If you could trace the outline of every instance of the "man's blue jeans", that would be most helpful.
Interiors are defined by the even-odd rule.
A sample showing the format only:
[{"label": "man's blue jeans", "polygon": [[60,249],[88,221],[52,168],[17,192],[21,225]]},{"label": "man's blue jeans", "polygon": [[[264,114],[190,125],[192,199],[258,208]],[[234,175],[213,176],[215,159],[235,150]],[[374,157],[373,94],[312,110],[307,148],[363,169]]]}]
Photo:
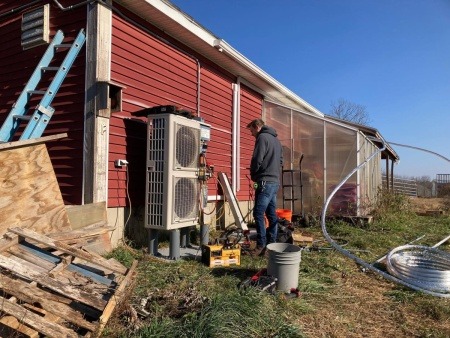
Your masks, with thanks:
[{"label": "man's blue jeans", "polygon": [[[253,211],[253,216],[256,224],[257,236],[257,247],[263,248],[268,244],[277,242],[278,218],[276,214],[276,202],[277,192],[279,188],[279,183],[277,182],[259,181],[261,182],[257,182],[258,186],[255,193],[255,203]],[[269,222],[269,226],[266,231],[264,215],[265,214]]]}]

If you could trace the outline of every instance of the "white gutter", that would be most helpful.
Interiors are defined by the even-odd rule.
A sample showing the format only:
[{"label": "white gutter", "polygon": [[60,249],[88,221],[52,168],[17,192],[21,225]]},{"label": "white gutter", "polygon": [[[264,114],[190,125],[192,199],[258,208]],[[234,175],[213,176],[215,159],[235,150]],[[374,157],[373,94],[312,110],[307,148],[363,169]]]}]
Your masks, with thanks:
[{"label": "white gutter", "polygon": [[312,112],[324,118],[324,114],[298,96],[269,75],[251,61],[244,56],[236,50],[230,45],[222,39],[215,39],[214,42],[214,47],[219,51],[226,54],[246,68],[261,78],[287,97],[297,103],[303,106]]},{"label": "white gutter", "polygon": [[139,3],[143,2],[148,4],[155,8],[168,17],[172,19],[180,25],[185,29],[198,37],[202,40],[210,44],[212,40],[217,39],[214,35],[198,23],[191,17],[180,9],[168,1],[160,0],[137,0],[127,1],[125,0],[124,3],[132,2]]},{"label": "white gutter", "polygon": [[[228,56],[234,63],[239,65],[249,73],[266,83],[273,88],[276,95],[267,94],[272,97],[286,98],[291,101],[296,105],[301,106],[315,114],[321,117],[325,116],[320,111],[302,99],[265,72],[223,40],[213,34],[173,4],[165,0],[115,0],[119,3],[121,3],[127,7],[134,6],[142,12],[144,11],[143,3],[151,6],[173,22],[170,23],[163,19],[161,22],[153,22],[168,34],[173,36],[184,43],[187,42],[181,40],[191,34],[208,46]],[[207,57],[220,65],[220,61],[214,60],[214,56],[211,51],[207,51]],[[245,78],[244,74],[234,73],[235,76]],[[199,47],[199,44],[190,47],[195,49]]]}]

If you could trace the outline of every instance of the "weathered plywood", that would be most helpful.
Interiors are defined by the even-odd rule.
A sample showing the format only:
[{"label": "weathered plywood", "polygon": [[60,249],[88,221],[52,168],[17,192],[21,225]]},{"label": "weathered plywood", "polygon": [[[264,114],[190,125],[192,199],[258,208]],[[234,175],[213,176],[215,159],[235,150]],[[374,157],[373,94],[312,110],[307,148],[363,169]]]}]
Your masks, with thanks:
[{"label": "weathered plywood", "polygon": [[21,148],[22,147],[28,147],[33,145],[42,144],[46,142],[59,140],[60,139],[67,138],[67,133],[60,133],[62,134],[57,134],[53,135],[45,136],[35,139],[29,139],[9,142],[1,143],[0,146],[0,150]]},{"label": "weathered plywood", "polygon": [[100,222],[107,222],[106,206],[106,202],[102,202],[94,203],[90,204],[78,205],[71,205],[66,206],[66,211],[68,215],[72,229],[79,229],[84,227],[88,225]]},{"label": "weathered plywood", "polygon": [[0,236],[6,232],[7,228],[17,226],[32,229],[40,233],[47,233],[65,231],[71,229],[69,221],[55,174],[45,144],[34,144],[27,146],[0,150]]},{"label": "weathered plywood", "polygon": [[99,222],[90,225],[83,228],[77,229],[71,231],[57,232],[51,234],[47,237],[53,238],[54,240],[63,241],[70,245],[72,240],[75,244],[77,240],[89,238],[107,233],[116,229],[112,226],[108,226],[106,222]]}]

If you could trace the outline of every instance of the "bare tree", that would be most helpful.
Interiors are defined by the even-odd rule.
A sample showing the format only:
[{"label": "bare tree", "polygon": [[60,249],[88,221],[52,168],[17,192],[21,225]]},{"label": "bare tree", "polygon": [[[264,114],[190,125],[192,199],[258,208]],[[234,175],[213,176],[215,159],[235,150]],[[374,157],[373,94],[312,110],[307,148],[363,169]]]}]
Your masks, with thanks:
[{"label": "bare tree", "polygon": [[412,179],[414,179],[418,182],[425,183],[425,182],[427,183],[431,183],[432,181],[431,177],[426,175],[424,175],[420,177],[416,177]]},{"label": "bare tree", "polygon": [[336,102],[331,102],[331,110],[330,115],[336,117],[340,119],[359,124],[364,125],[368,125],[370,122],[369,114],[366,109],[366,107],[355,103],[353,103],[343,99],[340,99]]}]

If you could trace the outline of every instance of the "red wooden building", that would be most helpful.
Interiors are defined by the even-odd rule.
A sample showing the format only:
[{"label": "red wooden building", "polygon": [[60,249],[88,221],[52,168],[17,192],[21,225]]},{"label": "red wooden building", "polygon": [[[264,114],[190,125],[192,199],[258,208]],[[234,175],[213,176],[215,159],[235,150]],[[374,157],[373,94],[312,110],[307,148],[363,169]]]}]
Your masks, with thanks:
[{"label": "red wooden building", "polygon": [[[109,223],[119,226],[125,222],[131,207],[133,211],[142,210],[145,194],[146,119],[132,114],[143,109],[161,105],[173,105],[194,112],[211,125],[211,140],[208,146],[207,161],[214,165],[216,172],[225,172],[231,180],[233,189],[238,199],[245,202],[251,199],[251,185],[248,178],[248,168],[254,140],[245,128],[249,121],[262,116],[266,101],[323,119],[322,114],[258,67],[225,42],[215,36],[166,0],[96,0],[83,1],[79,0],[15,1],[0,1],[0,36],[2,43],[0,50],[0,121],[6,116],[56,31],[63,30],[67,41],[73,40],[80,29],[85,29],[87,34],[86,42],[53,102],[55,114],[43,135],[67,132],[68,138],[47,145],[65,203],[79,205],[107,200]],[[41,42],[25,46],[23,42],[23,15],[45,7],[41,25],[44,36]],[[209,180],[209,201],[220,200],[218,184]],[[113,161],[124,158],[129,163],[127,167],[116,168]],[[139,224],[140,215],[132,211],[132,222]]]}]

